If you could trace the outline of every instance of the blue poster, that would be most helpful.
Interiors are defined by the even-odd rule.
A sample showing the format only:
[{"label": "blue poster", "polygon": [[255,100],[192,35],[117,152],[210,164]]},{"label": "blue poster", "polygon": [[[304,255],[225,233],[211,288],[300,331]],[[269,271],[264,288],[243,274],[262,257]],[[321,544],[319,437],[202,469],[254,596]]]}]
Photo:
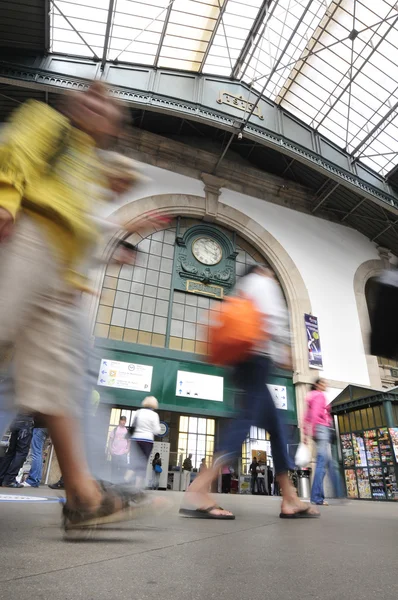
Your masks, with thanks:
[{"label": "blue poster", "polygon": [[308,314],[305,314],[304,316],[307,335],[308,359],[310,368],[318,369],[323,370],[323,364],[321,347],[318,323],[318,318]]}]

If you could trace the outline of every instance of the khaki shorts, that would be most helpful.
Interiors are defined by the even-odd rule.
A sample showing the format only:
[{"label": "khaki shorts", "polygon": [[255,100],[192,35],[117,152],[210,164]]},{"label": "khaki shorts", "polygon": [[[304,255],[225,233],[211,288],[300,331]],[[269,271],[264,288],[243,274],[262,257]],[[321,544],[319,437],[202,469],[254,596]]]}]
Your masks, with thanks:
[{"label": "khaki shorts", "polygon": [[14,380],[15,394],[12,401],[18,409],[50,415],[75,415],[82,400],[82,389],[85,364],[81,331],[80,297],[62,278],[63,265],[55,250],[49,243],[38,225],[29,217],[23,215],[16,225],[14,233],[8,242],[0,246],[0,360],[4,369],[7,356],[12,352],[12,376]]}]

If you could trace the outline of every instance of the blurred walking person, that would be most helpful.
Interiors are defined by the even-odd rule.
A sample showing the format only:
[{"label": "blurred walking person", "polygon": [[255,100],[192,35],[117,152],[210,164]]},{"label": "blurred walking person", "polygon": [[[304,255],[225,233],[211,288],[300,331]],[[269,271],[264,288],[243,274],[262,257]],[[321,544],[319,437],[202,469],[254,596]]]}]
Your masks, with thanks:
[{"label": "blurred walking person", "polygon": [[332,454],[331,444],[334,433],[333,422],[330,410],[330,403],[328,403],[326,396],[327,384],[324,379],[320,378],[315,381],[306,399],[306,410],[304,418],[304,426],[305,444],[310,437],[315,441],[317,450],[317,456],[315,472],[311,492],[311,503],[318,505],[329,505],[325,499],[324,488],[324,479],[327,469],[334,489],[335,496],[339,498],[343,497],[343,493],[342,484],[340,478],[338,465]]},{"label": "blurred walking person", "polygon": [[21,468],[24,464],[28,455],[32,438],[33,424],[33,418],[23,414],[19,414],[10,427],[11,434],[8,447],[4,457],[0,458],[0,484],[4,487],[17,488],[21,488],[24,486],[16,480]]},{"label": "blurred walking person", "polygon": [[161,429],[159,416],[156,412],[158,408],[158,402],[156,398],[152,396],[148,396],[142,401],[140,409],[136,411],[133,422],[130,428],[131,434],[130,461],[130,469],[133,470],[136,476],[136,488],[144,488],[146,480],[148,461],[150,455],[152,451],[155,436],[161,434]]},{"label": "blurred walking person", "polygon": [[[251,347],[249,354],[235,363],[234,374],[236,384],[243,392],[240,413],[236,419],[231,420],[220,437],[218,451],[212,468],[197,477],[191,485],[184,499],[184,505],[180,510],[181,515],[199,518],[222,519],[235,519],[230,511],[220,508],[207,491],[210,484],[217,476],[219,468],[240,456],[242,445],[252,425],[265,429],[270,433],[272,453],[279,484],[283,494],[280,517],[290,519],[319,517],[319,512],[308,504],[303,503],[298,499],[296,491],[289,478],[288,472],[293,466],[287,452],[287,441],[281,418],[266,384],[269,374],[272,356],[279,365],[291,371],[289,319],[283,296],[278,284],[269,270],[261,266],[253,265],[247,275],[240,280],[237,287],[237,300],[230,303],[232,310],[223,317],[224,328],[229,345],[227,319],[233,319],[236,326],[238,321],[243,319],[243,307],[247,313],[249,304],[259,317],[260,336]],[[240,311],[237,316],[236,304],[240,304]]]},{"label": "blurred walking person", "polygon": [[259,493],[258,486],[258,466],[257,458],[255,457],[254,456],[252,462],[249,467],[249,471],[251,476],[251,486],[250,484],[251,494],[254,495],[255,493],[255,489]]},{"label": "blurred walking person", "polygon": [[162,463],[159,452],[157,452],[154,457],[154,458],[152,462],[152,468],[153,472],[152,477],[152,489],[154,490],[158,490],[159,488],[160,476],[162,472]]},{"label": "blurred walking person", "polygon": [[119,133],[122,126],[121,111],[103,84],[96,82],[87,91],[69,97],[62,114],[45,104],[29,101],[16,111],[2,138],[0,149],[0,370],[7,373],[9,366],[4,359],[13,346],[15,393],[12,406],[0,406],[2,429],[5,422],[4,414],[15,409],[41,415],[52,439],[63,477],[67,502],[63,509],[65,529],[95,525],[131,517],[131,507],[124,495],[97,483],[90,474],[85,458],[79,420],[85,360],[80,328],[81,293],[87,289],[87,282],[79,267],[92,250],[96,237],[89,202],[93,183],[100,171],[94,149]]},{"label": "blurred walking person", "polygon": [[193,468],[192,461],[192,454],[190,454],[185,458],[183,462],[182,471],[182,491],[186,491],[190,485],[190,481],[192,469]]},{"label": "blurred walking person", "polygon": [[47,438],[47,429],[39,427],[34,427],[33,432],[30,450],[31,454],[31,466],[29,474],[26,480],[21,484],[25,487],[39,487],[42,479],[43,465],[43,455],[44,445]]},{"label": "blurred walking person", "polygon": [[111,479],[112,483],[120,483],[124,481],[125,476],[128,465],[127,460],[130,444],[129,440],[127,438],[128,434],[128,430],[126,426],[126,417],[122,416],[119,421],[119,425],[113,429],[109,437],[109,449],[111,457]]}]

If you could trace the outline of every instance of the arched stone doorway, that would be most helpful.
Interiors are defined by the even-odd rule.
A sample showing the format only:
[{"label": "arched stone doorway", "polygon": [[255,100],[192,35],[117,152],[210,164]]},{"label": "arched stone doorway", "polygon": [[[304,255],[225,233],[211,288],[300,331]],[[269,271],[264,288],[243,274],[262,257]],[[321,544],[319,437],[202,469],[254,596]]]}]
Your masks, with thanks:
[{"label": "arched stone doorway", "polygon": [[[155,227],[142,226],[152,214],[174,217],[181,216],[207,220],[236,232],[260,253],[274,270],[283,289],[290,313],[293,350],[294,381],[296,389],[298,419],[300,423],[308,383],[312,382],[313,374],[308,366],[307,341],[303,320],[304,313],[311,313],[311,304],[307,289],[299,271],[288,253],[272,235],[255,221],[243,213],[222,203],[217,203],[217,210],[212,206],[209,212],[209,203],[205,197],[180,194],[166,194],[146,197],[126,204],[114,213],[118,221],[130,227],[137,226],[136,233],[129,237],[133,243],[138,243],[152,232],[156,231]],[[105,268],[95,274],[95,289],[98,295],[91,300],[90,316],[93,326],[98,307],[98,298],[102,290],[105,274]],[[104,253],[112,253],[113,239],[109,239],[104,245]]]}]

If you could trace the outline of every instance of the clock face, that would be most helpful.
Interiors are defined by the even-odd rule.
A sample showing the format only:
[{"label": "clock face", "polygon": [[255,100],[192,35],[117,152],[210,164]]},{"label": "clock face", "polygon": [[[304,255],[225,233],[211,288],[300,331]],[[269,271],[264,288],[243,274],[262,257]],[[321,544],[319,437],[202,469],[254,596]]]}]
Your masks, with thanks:
[{"label": "clock face", "polygon": [[213,239],[208,237],[200,237],[195,240],[192,245],[192,252],[194,256],[197,260],[203,264],[208,265],[214,265],[220,262],[222,255],[222,249],[219,243]]}]

